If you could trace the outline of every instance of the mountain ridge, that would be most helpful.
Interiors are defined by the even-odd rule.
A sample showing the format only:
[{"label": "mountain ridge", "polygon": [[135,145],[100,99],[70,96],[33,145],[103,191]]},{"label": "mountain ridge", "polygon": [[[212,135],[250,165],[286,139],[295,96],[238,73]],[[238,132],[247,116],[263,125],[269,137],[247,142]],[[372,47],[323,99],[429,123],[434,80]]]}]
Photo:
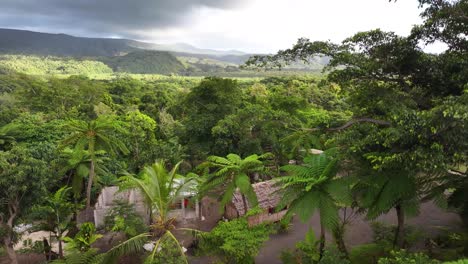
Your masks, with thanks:
[{"label": "mountain ridge", "polygon": [[105,38],[77,37],[72,35],[61,33],[46,33],[27,30],[0,28],[0,53],[26,54],[35,55],[70,56],[117,56],[124,55],[133,51],[142,50],[153,50],[216,56],[245,56],[249,54],[241,51],[233,50],[226,51],[198,48],[192,45],[184,43],[168,44],[161,44],[145,42],[121,38]]}]

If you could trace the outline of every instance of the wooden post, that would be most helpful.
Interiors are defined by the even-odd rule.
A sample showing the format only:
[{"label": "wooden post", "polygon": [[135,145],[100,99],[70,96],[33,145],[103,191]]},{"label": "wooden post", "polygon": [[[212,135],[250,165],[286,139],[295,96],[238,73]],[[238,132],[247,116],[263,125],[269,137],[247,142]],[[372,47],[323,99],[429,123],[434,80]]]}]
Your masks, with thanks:
[{"label": "wooden post", "polygon": [[197,219],[200,219],[200,210],[199,212],[200,208],[199,210],[200,207],[198,199],[196,199],[195,204],[195,210]]},{"label": "wooden post", "polygon": [[185,198],[182,198],[181,206],[182,212],[182,217],[184,221],[185,219]]}]

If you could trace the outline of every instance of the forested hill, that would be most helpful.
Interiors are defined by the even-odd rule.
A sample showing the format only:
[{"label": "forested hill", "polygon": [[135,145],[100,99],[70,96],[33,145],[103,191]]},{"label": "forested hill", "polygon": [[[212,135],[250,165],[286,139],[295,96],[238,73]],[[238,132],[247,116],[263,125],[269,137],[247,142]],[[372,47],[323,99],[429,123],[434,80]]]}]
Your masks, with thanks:
[{"label": "forested hill", "polygon": [[202,54],[221,57],[228,56],[245,56],[245,53],[238,51],[221,51],[205,49],[200,49],[187,44],[181,43],[170,45],[165,45],[141,42],[133,40],[125,39],[97,38],[76,37],[64,34],[53,34],[11,29],[0,29],[0,53],[9,54],[44,55],[74,57],[89,56],[93,57],[100,56],[112,56],[121,55],[138,50],[154,50],[186,53],[193,54]]},{"label": "forested hill", "polygon": [[147,50],[143,51],[138,51],[132,52],[123,56],[103,57],[98,59],[111,68],[115,72],[119,72],[143,74],[150,74],[154,73],[165,74],[178,73],[184,70],[185,66],[173,55],[168,52],[160,51],[152,51]]},{"label": "forested hill", "polygon": [[0,74],[4,73],[15,72],[36,75],[56,75],[60,74],[75,75],[85,75],[89,76],[99,74],[127,73],[140,74],[176,74],[184,71],[185,67],[177,58],[168,52],[160,51],[135,51],[122,56],[100,57],[85,57],[81,58],[48,56],[22,55],[0,55]]},{"label": "forested hill", "polygon": [[48,55],[57,56],[71,56],[75,57],[82,56],[112,56],[124,54],[138,49],[130,45],[132,41],[128,40],[120,39],[83,38],[75,37],[63,34],[51,34],[28,31],[7,29],[0,29],[0,52],[6,54]]}]

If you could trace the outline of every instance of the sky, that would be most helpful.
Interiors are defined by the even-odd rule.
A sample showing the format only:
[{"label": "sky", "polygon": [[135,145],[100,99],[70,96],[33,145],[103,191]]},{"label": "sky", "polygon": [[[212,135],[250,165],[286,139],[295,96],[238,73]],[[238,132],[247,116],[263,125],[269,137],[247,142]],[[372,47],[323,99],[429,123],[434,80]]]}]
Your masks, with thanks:
[{"label": "sky", "polygon": [[388,0],[0,0],[0,27],[7,28],[24,29],[43,32],[71,34],[75,36],[125,38],[164,44],[177,43],[187,43],[198,47],[222,50],[240,50],[246,52],[267,53],[291,47],[301,36],[312,40],[328,40],[339,42],[357,32],[379,28],[388,31],[393,31],[400,35],[408,35],[413,25],[421,23],[417,0],[401,0],[389,2]]}]

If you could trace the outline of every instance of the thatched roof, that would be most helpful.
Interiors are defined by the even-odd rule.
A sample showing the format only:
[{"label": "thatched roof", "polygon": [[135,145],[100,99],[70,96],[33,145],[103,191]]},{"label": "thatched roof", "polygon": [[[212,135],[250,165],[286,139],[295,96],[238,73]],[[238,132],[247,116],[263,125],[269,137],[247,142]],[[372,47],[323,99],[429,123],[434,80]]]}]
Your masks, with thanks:
[{"label": "thatched roof", "polygon": [[[280,188],[277,186],[275,186],[275,182],[272,180],[269,181],[261,182],[252,185],[257,196],[260,207],[267,210],[270,208],[275,208],[279,203],[281,197],[277,191]],[[239,213],[239,215],[244,215],[245,213],[242,197],[239,191],[236,191],[233,196],[232,202],[236,209]],[[248,210],[252,207],[248,204]]]}]

